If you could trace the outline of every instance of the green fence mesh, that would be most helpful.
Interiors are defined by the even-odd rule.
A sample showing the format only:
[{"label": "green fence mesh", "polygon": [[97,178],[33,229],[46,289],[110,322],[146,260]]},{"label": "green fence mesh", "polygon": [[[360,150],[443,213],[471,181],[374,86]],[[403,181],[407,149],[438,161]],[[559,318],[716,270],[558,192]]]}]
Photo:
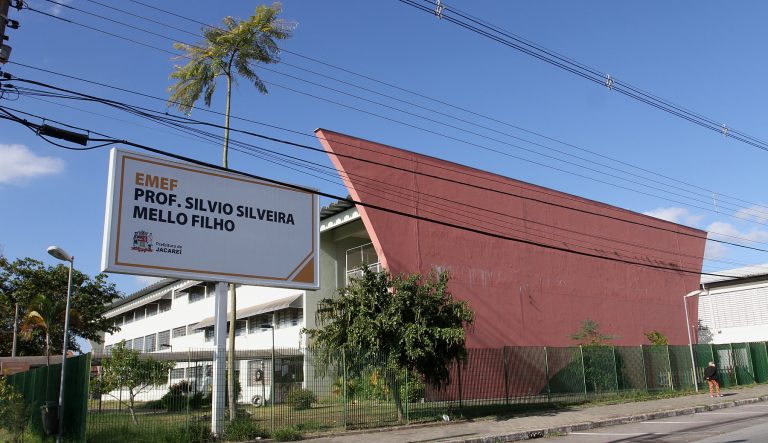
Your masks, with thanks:
[{"label": "green fence mesh", "polygon": [[[65,439],[69,441],[85,441],[89,373],[91,368],[90,359],[90,354],[67,358],[63,402],[64,407],[63,428]],[[38,368],[8,376],[7,380],[14,388],[24,396],[24,402],[30,406],[29,429],[38,436],[44,436],[41,412],[40,408],[46,402],[58,403],[61,372],[61,363]]]},{"label": "green fence mesh", "polygon": [[[526,404],[557,402],[577,402],[605,395],[616,395],[626,391],[685,391],[694,389],[694,372],[700,388],[705,386],[702,369],[713,360],[720,370],[722,387],[768,381],[768,351],[764,342],[720,345],[611,347],[607,346],[563,347],[511,347],[468,350],[467,360],[450,366],[450,383],[439,386],[426,385],[419,374],[405,369],[387,367],[385,358],[363,361],[348,353],[333,353],[332,362],[321,361],[317,353],[303,349],[276,349],[273,359],[270,350],[236,351],[237,410],[267,432],[290,427],[303,431],[315,431],[369,428],[437,420],[459,416],[469,417],[519,408]],[[116,431],[125,434],[141,431],[145,441],[161,441],[170,432],[188,433],[196,427],[211,427],[212,351],[198,351],[143,354],[143,358],[173,363],[162,384],[110,390],[98,389],[102,368],[109,355],[94,357],[88,413],[88,437],[90,441],[107,441]],[[37,381],[24,388],[33,391],[43,389]],[[695,366],[691,361],[693,350]]]}]

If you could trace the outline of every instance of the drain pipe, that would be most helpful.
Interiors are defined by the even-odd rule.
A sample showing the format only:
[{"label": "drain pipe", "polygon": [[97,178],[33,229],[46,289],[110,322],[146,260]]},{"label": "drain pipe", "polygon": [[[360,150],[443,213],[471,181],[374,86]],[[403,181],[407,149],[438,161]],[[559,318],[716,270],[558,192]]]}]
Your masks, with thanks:
[{"label": "drain pipe", "polygon": [[699,392],[695,361],[693,349],[692,345],[691,328],[688,311],[688,298],[691,297],[701,295],[702,290],[697,290],[691,292],[683,297],[686,322],[686,328],[688,336],[688,341],[692,367],[691,366],[693,378],[695,390],[697,393]]}]

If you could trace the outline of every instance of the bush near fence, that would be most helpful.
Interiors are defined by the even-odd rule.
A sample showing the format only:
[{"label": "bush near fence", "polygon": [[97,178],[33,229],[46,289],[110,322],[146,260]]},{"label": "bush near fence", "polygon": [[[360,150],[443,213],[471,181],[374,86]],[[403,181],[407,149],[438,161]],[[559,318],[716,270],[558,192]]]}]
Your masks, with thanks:
[{"label": "bush near fence", "polygon": [[[239,426],[249,419],[256,429],[272,434],[285,429],[305,432],[380,427],[439,420],[445,415],[452,417],[520,410],[521,405],[546,405],[555,402],[581,402],[609,395],[640,392],[693,391],[696,385],[704,389],[703,371],[709,361],[715,361],[721,374],[723,387],[768,382],[768,349],[765,342],[720,345],[658,346],[509,347],[490,349],[469,349],[467,361],[451,366],[451,383],[443,386],[426,386],[417,374],[404,370],[396,374],[386,373],[375,361],[355,373],[357,377],[348,377],[343,367],[329,367],[319,362],[312,351],[303,349],[276,349],[274,365],[269,350],[237,351],[235,375],[241,388],[237,405]],[[170,429],[182,438],[209,424],[211,419],[209,367],[212,363],[212,351],[202,351],[145,354],[143,358],[177,360],[166,385],[152,387],[137,407],[138,424],[134,425],[119,392],[91,396],[88,407],[88,435],[101,441],[122,432],[126,435],[140,433],[149,441],[172,440],[163,429]],[[405,403],[405,419],[399,422],[389,386],[384,381],[386,376],[395,376]],[[94,356],[93,386],[98,386],[98,366],[108,355]],[[692,351],[696,364],[691,365]]]}]

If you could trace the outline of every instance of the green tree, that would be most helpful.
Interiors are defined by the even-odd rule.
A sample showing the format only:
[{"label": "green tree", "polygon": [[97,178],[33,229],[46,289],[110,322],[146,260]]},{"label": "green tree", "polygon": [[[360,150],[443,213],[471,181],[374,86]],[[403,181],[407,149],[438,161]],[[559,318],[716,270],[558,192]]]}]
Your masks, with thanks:
[{"label": "green tree", "polygon": [[[102,359],[102,375],[98,378],[94,378],[92,382],[97,384],[94,388],[95,392],[110,396],[122,402],[129,410],[134,424],[138,424],[135,412],[135,400],[138,395],[154,386],[167,384],[169,372],[176,364],[172,361],[161,361],[155,360],[148,356],[142,355],[136,350],[126,349],[124,340],[113,347],[110,357]],[[125,389],[129,392],[126,400],[113,393],[113,391]]]},{"label": "green tree", "polygon": [[[30,258],[11,261],[4,259],[0,260],[0,329],[8,332],[8,340],[0,340],[0,355],[10,355],[12,344],[11,336],[14,326],[14,306],[17,301],[20,307],[19,319],[29,319],[32,311],[47,311],[44,305],[49,304],[58,308],[54,310],[60,313],[60,319],[55,315],[51,315],[44,319],[46,327],[30,328],[27,338],[18,342],[17,355],[42,355],[47,352],[51,354],[61,354],[63,343],[63,317],[66,300],[69,268],[65,265],[47,266],[41,262]],[[114,284],[108,283],[106,274],[100,274],[92,278],[74,268],[72,279],[72,287],[71,312],[79,313],[70,326],[69,333],[68,351],[80,352],[79,343],[74,338],[79,337],[101,343],[103,332],[113,332],[120,330],[104,314],[112,302],[121,296]],[[40,298],[45,298],[48,302],[40,302]]]},{"label": "green tree", "polygon": [[[44,334],[45,340],[45,348],[47,360],[47,364],[50,365],[50,336],[51,330],[55,325],[59,323],[63,324],[65,319],[66,300],[57,300],[41,295],[37,295],[27,307],[27,312],[23,319],[20,328],[20,335],[26,339],[30,339],[35,331],[40,331]],[[77,314],[73,314],[70,308],[70,313],[71,327],[77,322]]]},{"label": "green tree", "polygon": [[[177,81],[169,88],[170,96],[168,104],[177,108],[185,114],[190,114],[195,104],[202,94],[206,106],[210,107],[219,77],[224,77],[226,84],[225,118],[222,166],[228,169],[228,153],[232,88],[236,83],[236,75],[251,81],[258,91],[264,94],[268,92],[264,83],[254,71],[254,64],[273,64],[279,62],[279,48],[276,41],[291,37],[295,24],[277,18],[282,9],[280,3],[273,3],[272,6],[259,5],[252,16],[245,20],[241,20],[228,16],[223,19],[224,28],[207,27],[203,29],[204,43],[197,45],[175,43],[173,47],[186,53],[179,58],[189,59],[185,66],[175,66],[170,78]],[[234,285],[229,285],[230,312],[229,353],[228,367],[233,369],[234,363],[236,308],[236,290]],[[228,385],[228,396],[231,400],[234,394],[233,380]],[[235,419],[234,401],[230,401],[231,407],[230,416]]]},{"label": "green tree", "polygon": [[573,340],[578,341],[581,346],[592,346],[607,345],[609,341],[619,337],[617,336],[604,334],[600,332],[598,324],[589,318],[582,321],[580,330],[570,336]]},{"label": "green tree", "polygon": [[425,278],[418,274],[394,276],[385,271],[376,273],[364,266],[362,276],[339,290],[337,297],[320,300],[317,315],[319,328],[305,331],[321,359],[327,363],[345,367],[348,377],[358,377],[374,364],[378,366],[389,387],[397,408],[399,420],[403,418],[402,398],[397,379],[403,369],[418,372],[428,384],[438,385],[450,382],[450,364],[466,359],[465,328],[472,324],[474,316],[466,301],[456,301],[448,290],[448,272],[432,272]]},{"label": "green tree", "polygon": [[654,346],[668,346],[669,344],[668,338],[661,332],[657,330],[655,330],[648,332],[644,333],[644,335],[650,342]]}]

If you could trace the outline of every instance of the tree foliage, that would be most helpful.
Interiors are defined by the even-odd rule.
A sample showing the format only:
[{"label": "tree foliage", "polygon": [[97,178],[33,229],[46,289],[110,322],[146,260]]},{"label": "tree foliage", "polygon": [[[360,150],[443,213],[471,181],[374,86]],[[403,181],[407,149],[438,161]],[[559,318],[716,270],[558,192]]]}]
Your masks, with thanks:
[{"label": "tree foliage", "polygon": [[[398,374],[404,369],[417,371],[428,384],[439,385],[450,382],[450,363],[466,359],[465,328],[473,323],[474,316],[466,301],[456,301],[448,290],[448,272],[432,272],[425,278],[418,274],[394,276],[385,271],[376,273],[364,266],[362,276],[339,290],[337,297],[321,300],[318,306],[317,317],[319,328],[306,331],[312,345],[317,350],[319,357],[328,363],[341,364],[342,360],[349,377],[357,376],[373,364],[379,366],[388,382],[401,417],[402,411],[399,390],[396,384]],[[337,350],[344,350],[343,357]]]},{"label": "tree foliage", "polygon": [[601,333],[599,329],[599,325],[594,321],[588,318],[582,321],[580,330],[570,336],[573,340],[578,341],[580,345],[587,346],[598,346],[607,345],[609,341],[619,337],[618,336],[605,334]]},{"label": "tree foliage", "polygon": [[668,338],[661,332],[657,330],[654,330],[649,332],[644,333],[644,336],[649,340],[652,345],[657,346],[665,346],[669,345]]},{"label": "tree foliage", "polygon": [[[44,355],[46,351],[46,333],[49,337],[51,355],[62,353],[64,320],[69,268],[65,265],[47,266],[41,262],[30,258],[18,259],[12,262],[0,256],[0,330],[4,333],[0,345],[0,355],[10,355],[12,346],[12,332],[14,328],[14,309],[17,301],[20,307],[19,321],[28,319],[28,335],[20,338],[17,345],[17,355]],[[72,278],[72,294],[70,310],[71,318],[69,333],[68,350],[79,352],[80,348],[75,336],[101,343],[103,332],[114,332],[119,329],[103,315],[113,301],[119,298],[120,294],[112,283],[108,283],[106,274],[100,274],[92,278],[74,268]]]},{"label": "tree foliage", "polygon": [[[166,384],[169,376],[169,372],[176,364],[172,361],[159,361],[147,356],[143,356],[136,350],[126,349],[124,340],[113,347],[110,357],[106,358],[102,361],[102,372],[99,378],[94,379],[93,383],[97,383],[94,389],[104,395],[108,395],[123,402],[129,409],[133,422],[137,424],[135,412],[135,400],[138,395],[154,386]],[[127,389],[127,399],[122,398],[113,391]]]}]

